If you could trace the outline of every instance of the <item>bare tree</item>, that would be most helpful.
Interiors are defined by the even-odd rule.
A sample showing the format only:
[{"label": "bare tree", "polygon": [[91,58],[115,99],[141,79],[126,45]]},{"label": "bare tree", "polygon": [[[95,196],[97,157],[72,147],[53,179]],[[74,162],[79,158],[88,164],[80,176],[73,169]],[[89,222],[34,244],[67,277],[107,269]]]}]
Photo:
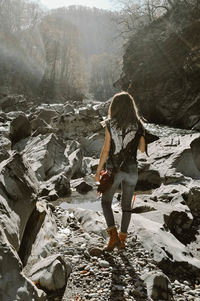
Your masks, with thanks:
[{"label": "bare tree", "polygon": [[[117,3],[120,10],[119,11],[118,16],[116,16],[116,20],[119,25],[121,33],[122,33],[125,38],[129,37],[130,33],[136,32],[139,28],[151,23],[153,21],[165,13],[169,10],[169,5],[168,0],[122,0],[118,1],[114,0],[110,0],[114,3],[118,2]],[[171,3],[172,0],[170,0]]]},{"label": "bare tree", "polygon": [[41,15],[41,10],[37,4],[31,1],[19,0],[0,0],[0,15],[1,31],[12,33],[14,34],[26,30],[31,27],[35,26],[39,19]]}]

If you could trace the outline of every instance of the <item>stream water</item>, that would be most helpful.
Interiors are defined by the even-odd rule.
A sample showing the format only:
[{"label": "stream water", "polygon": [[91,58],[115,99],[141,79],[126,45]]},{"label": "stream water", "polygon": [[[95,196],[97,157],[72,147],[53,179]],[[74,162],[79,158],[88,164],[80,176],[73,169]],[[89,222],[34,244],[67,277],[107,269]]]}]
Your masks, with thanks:
[{"label": "stream water", "polygon": [[[60,206],[64,209],[73,208],[77,208],[90,209],[96,211],[100,211],[102,210],[100,197],[98,195],[96,190],[96,186],[93,179],[95,175],[89,175],[84,178],[84,179],[87,183],[93,187],[93,190],[92,190],[86,194],[82,194],[78,193],[75,189],[73,190],[72,188],[72,194],[68,197],[63,198],[56,201],[56,202],[53,203]],[[196,133],[196,131],[181,129],[175,128],[171,128],[166,126],[162,126],[153,124],[145,124],[145,126],[151,133],[160,137],[168,137],[172,138],[178,136],[183,136],[183,135]],[[117,202],[117,201],[114,197],[113,202],[113,203]],[[137,192],[138,195],[141,192]],[[150,191],[147,193],[151,193]]]}]

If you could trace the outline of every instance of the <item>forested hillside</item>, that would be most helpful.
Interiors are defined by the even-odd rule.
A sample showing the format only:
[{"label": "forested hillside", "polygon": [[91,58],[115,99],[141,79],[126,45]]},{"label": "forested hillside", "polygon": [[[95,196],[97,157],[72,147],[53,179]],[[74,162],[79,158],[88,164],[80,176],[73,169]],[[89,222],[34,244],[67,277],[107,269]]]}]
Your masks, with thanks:
[{"label": "forested hillside", "polygon": [[67,8],[61,8],[50,11],[43,11],[41,7],[31,1],[19,0],[7,0],[0,2],[0,8],[1,12],[0,19],[1,24],[0,33],[0,83],[1,91],[27,94],[41,97],[46,100],[49,99],[55,99],[64,100],[69,99],[80,100],[86,97],[92,97],[99,100],[106,100],[116,91],[113,87],[113,83],[119,76],[122,51],[122,43],[120,39],[117,39],[118,32],[113,21],[113,14],[107,11],[78,6],[74,6]]}]

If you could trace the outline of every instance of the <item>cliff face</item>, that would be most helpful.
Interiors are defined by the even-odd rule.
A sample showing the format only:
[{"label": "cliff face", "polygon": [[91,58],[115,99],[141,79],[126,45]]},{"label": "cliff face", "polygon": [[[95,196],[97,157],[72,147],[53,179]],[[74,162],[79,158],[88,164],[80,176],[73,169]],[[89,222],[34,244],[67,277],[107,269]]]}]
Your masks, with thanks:
[{"label": "cliff face", "polygon": [[200,20],[200,11],[190,11],[183,8],[180,8],[167,14],[139,32],[130,39],[126,46],[123,71],[120,81],[122,88],[129,91],[133,95],[141,113],[149,122],[153,122],[187,128],[191,128],[197,124],[200,119]]}]

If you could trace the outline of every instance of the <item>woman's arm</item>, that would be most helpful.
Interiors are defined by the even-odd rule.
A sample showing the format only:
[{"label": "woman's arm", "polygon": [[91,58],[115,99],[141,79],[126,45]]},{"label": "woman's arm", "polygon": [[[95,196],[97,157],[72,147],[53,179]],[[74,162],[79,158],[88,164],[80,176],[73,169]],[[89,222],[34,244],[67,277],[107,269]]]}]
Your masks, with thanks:
[{"label": "woman's arm", "polygon": [[145,140],[144,136],[141,136],[139,143],[138,148],[142,153],[144,153],[146,149],[145,146]]},{"label": "woman's arm", "polygon": [[99,164],[98,165],[95,177],[95,181],[98,182],[99,182],[100,178],[100,173],[104,164],[106,161],[109,154],[110,149],[110,145],[111,139],[110,134],[107,128],[105,130],[105,139],[103,147],[101,151]]}]

